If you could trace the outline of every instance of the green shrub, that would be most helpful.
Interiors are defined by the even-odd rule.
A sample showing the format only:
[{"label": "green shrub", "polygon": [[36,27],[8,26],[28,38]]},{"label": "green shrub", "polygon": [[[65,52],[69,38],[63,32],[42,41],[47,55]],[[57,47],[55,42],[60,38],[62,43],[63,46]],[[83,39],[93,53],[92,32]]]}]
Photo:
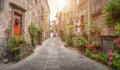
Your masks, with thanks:
[{"label": "green shrub", "polygon": [[119,70],[120,68],[120,55],[118,51],[116,49],[114,52],[113,50],[114,59],[113,57],[112,64],[113,62],[112,66],[117,70]]},{"label": "green shrub", "polygon": [[69,46],[73,45],[72,34],[67,34],[66,37],[66,44]]},{"label": "green shrub", "polygon": [[85,49],[85,53],[89,58],[91,54],[92,54],[89,49]]},{"label": "green shrub", "polygon": [[38,33],[37,35],[38,30],[36,25],[34,25],[36,24],[32,22],[30,26],[29,25],[29,30],[31,37],[32,46],[36,47],[35,46],[35,38],[36,40]]},{"label": "green shrub", "polygon": [[103,63],[108,65],[109,60],[109,56],[105,54],[101,53],[93,53],[89,51],[91,50],[86,49],[85,52],[86,55],[91,58],[102,62]]},{"label": "green shrub", "polygon": [[100,61],[104,63],[104,64],[108,64],[109,60],[109,56],[105,54],[101,53],[99,53],[100,55]]},{"label": "green shrub", "polygon": [[38,34],[37,38],[38,36],[38,43],[41,44],[43,40],[43,30],[40,26],[38,29],[37,35]]},{"label": "green shrub", "polygon": [[77,38],[76,44],[77,42],[77,47],[81,48],[85,48],[87,45],[87,40],[80,38],[78,40]]},{"label": "green shrub", "polygon": [[27,40],[23,37],[21,36],[13,36],[15,35],[11,36],[9,44],[9,48],[13,55],[13,59],[16,60],[16,56],[18,61],[19,53],[21,48],[20,44],[24,44],[25,45],[27,44]]},{"label": "green shrub", "polygon": [[29,30],[31,37],[32,46],[36,47],[35,46],[35,41],[36,39],[38,43],[41,44],[43,40],[43,29],[42,28],[37,26],[36,24],[32,22],[30,26],[29,25]]}]

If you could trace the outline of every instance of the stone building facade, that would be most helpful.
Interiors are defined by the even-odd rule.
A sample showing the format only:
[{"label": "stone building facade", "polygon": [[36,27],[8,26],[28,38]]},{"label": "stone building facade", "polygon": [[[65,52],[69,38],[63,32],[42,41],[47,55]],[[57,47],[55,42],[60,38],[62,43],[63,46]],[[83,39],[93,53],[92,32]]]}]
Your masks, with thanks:
[{"label": "stone building facade", "polygon": [[[58,22],[59,29],[59,33],[58,33],[62,40],[64,41],[65,39],[65,35],[69,33],[69,32],[73,32],[74,34],[75,27],[74,29],[75,23],[76,12],[77,8],[76,10],[77,6],[76,5],[76,0],[66,0],[66,4],[62,11],[57,13],[56,17]],[[68,28],[71,27],[71,29]]]},{"label": "stone building facade", "polygon": [[[109,27],[105,24],[104,17],[104,8],[108,3],[112,1],[113,0],[66,0],[69,2],[67,2],[68,4],[64,7],[63,11],[61,11],[58,15],[58,19],[60,28],[64,31],[64,34],[70,31],[67,30],[68,25],[69,26],[73,27],[72,31],[74,34],[73,39],[74,37],[74,40],[80,37],[85,38],[90,42],[96,42],[97,44],[101,44],[101,41],[103,40],[101,40],[103,36],[113,36],[114,30],[114,26]],[[99,31],[99,33],[95,34],[91,34],[89,30],[91,28],[89,28],[85,25],[89,25],[92,22],[94,22],[96,26],[96,27]]]},{"label": "stone building facade", "polygon": [[58,23],[58,28],[59,32],[58,30],[58,36],[62,38],[61,39],[63,42],[65,39],[66,27],[65,19],[66,20],[67,20],[64,15],[66,13],[62,12],[58,12],[56,16],[57,20],[56,20]]},{"label": "stone building facade", "polygon": [[95,41],[93,42],[96,43],[99,45],[100,43],[102,50],[103,48],[103,52],[107,52],[111,47],[112,49],[112,45],[113,39],[116,37],[113,36],[114,32],[114,25],[110,26],[108,26],[104,20],[104,15],[105,15],[104,11],[104,7],[110,2],[113,0],[91,0],[90,5],[90,15],[91,21],[95,23],[97,28],[100,32],[101,33],[96,34],[92,34],[91,37],[91,41]]},{"label": "stone building facade", "polygon": [[[114,29],[112,25],[112,27],[108,27],[105,23],[104,18],[104,7],[112,0],[78,0],[79,2],[76,9],[77,9],[76,12],[77,10],[76,15],[77,13],[76,17],[78,18],[74,19],[78,21],[77,22],[79,22],[79,24],[77,23],[77,25],[75,25],[75,29],[76,29],[75,31],[79,30],[78,29],[79,27],[80,29],[80,31],[79,31],[82,35],[84,37],[90,41],[88,42],[96,41],[98,44],[98,42],[101,43],[101,36],[112,36],[114,32]],[[94,22],[96,24],[96,28],[101,31],[100,32],[99,34],[93,34],[91,35],[89,31],[86,31],[90,29],[85,25],[88,25],[92,22]]]},{"label": "stone building facade", "polygon": [[[8,40],[8,35],[5,33],[7,29],[12,29],[12,34],[17,34],[23,36],[27,38],[30,44],[30,35],[28,29],[28,28],[31,23],[32,22],[36,23],[39,26],[45,28],[45,30],[43,30],[48,32],[49,30],[50,11],[47,1],[48,0],[0,0],[0,47],[1,49],[2,48],[8,45],[7,38]],[[19,22],[18,27],[16,24]],[[0,52],[2,51],[0,48],[0,51]],[[45,34],[46,35],[49,33]],[[47,35],[46,37],[48,37]]]},{"label": "stone building facade", "polygon": [[41,10],[42,8],[42,17],[41,15],[44,25],[43,23],[44,35],[44,39],[48,39],[50,36],[50,10],[47,0],[43,0],[45,1],[41,0],[42,5]]},{"label": "stone building facade", "polygon": [[100,29],[103,29],[101,31],[101,35],[112,35],[113,33],[110,29],[112,28],[108,28],[104,23],[105,23],[104,18],[104,9],[103,11],[104,7],[112,0],[79,0],[80,4],[79,2],[78,9],[77,7],[79,14],[78,12],[79,16],[78,19],[79,17],[78,21],[79,20],[81,24],[86,24],[91,22],[95,22]]},{"label": "stone building facade", "polygon": [[111,27],[109,27],[105,24],[104,19],[104,9],[103,11],[104,7],[112,0],[91,0],[91,13],[90,11],[91,15],[91,21],[94,21],[101,30],[101,35],[113,35],[114,29]]}]

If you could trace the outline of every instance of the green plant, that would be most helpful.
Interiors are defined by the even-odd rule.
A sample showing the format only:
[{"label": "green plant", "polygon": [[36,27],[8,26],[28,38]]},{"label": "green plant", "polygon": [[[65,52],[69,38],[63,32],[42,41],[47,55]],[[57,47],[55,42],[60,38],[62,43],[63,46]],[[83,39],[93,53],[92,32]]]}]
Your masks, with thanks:
[{"label": "green plant", "polygon": [[30,26],[29,25],[29,30],[31,37],[32,46],[36,47],[35,46],[35,41],[37,38],[38,43],[41,44],[43,40],[43,31],[42,27],[38,27],[35,23],[32,22]]},{"label": "green plant", "polygon": [[39,44],[41,44],[43,40],[43,30],[40,26],[38,29],[38,33],[37,31],[38,37],[37,35],[38,39]]},{"label": "green plant", "polygon": [[36,25],[34,25],[36,24],[32,22],[30,26],[29,25],[29,30],[31,37],[32,46],[36,47],[35,46],[35,39],[37,38],[38,34],[38,29]]},{"label": "green plant", "polygon": [[118,23],[116,23],[115,30],[115,35],[120,36],[120,22]]},{"label": "green plant", "polygon": [[119,70],[120,68],[120,55],[118,51],[116,49],[114,52],[113,50],[113,55],[114,57],[112,61],[112,66],[117,70]]},{"label": "green plant", "polygon": [[73,45],[72,34],[67,34],[66,37],[66,43],[68,46]]},{"label": "green plant", "polygon": [[20,56],[17,56],[13,58],[15,62],[19,61],[20,60]]},{"label": "green plant", "polygon": [[78,40],[77,38],[76,44],[77,42],[77,47],[81,48],[85,48],[87,45],[87,40],[80,38]]},{"label": "green plant", "polygon": [[91,58],[99,61],[103,63],[108,65],[109,60],[109,56],[105,54],[98,52],[100,53],[93,53],[89,51],[91,50],[86,49],[85,51],[87,52],[85,52],[87,56]]},{"label": "green plant", "polygon": [[112,0],[112,2],[111,2],[105,6],[104,10],[105,12],[105,21],[106,21],[108,25],[110,25],[114,23],[116,23],[120,21],[120,12],[119,14],[120,10],[120,6],[119,2],[120,4],[120,0]]},{"label": "green plant", "polygon": [[9,48],[10,50],[13,54],[13,59],[14,59],[19,56],[19,53],[21,48],[20,44],[22,44],[26,45],[27,43],[27,41],[24,37],[20,36],[14,36],[14,35],[10,37]]},{"label": "green plant", "polygon": [[109,60],[109,56],[105,55],[107,54],[99,53],[100,55],[100,61],[104,63],[104,64],[108,64]]},{"label": "green plant", "polygon": [[94,53],[92,53],[89,49],[85,49],[86,55],[91,58],[96,60],[100,60],[100,54]]},{"label": "green plant", "polygon": [[89,55],[90,57],[91,53],[89,49],[85,49],[85,53],[88,57]]}]

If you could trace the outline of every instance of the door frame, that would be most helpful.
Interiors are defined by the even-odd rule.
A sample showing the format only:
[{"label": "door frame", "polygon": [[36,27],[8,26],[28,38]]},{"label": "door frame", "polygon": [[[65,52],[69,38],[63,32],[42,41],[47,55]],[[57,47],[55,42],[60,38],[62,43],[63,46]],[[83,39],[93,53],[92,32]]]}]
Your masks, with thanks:
[{"label": "door frame", "polygon": [[25,34],[25,14],[26,10],[23,8],[13,3],[10,3],[11,9],[11,15],[12,13],[11,18],[11,25],[12,31],[12,35],[14,35],[14,17],[15,13],[21,14],[22,18],[21,21],[22,19],[21,24],[21,36],[24,36]]},{"label": "door frame", "polygon": [[[22,14],[19,13],[14,11],[14,28],[16,24],[15,19],[16,15],[18,18],[18,15],[20,19],[21,17],[21,22],[19,23],[20,25],[20,35],[19,33],[20,37],[22,35],[21,31],[22,33]],[[14,30],[14,36],[15,34],[15,28]]]}]

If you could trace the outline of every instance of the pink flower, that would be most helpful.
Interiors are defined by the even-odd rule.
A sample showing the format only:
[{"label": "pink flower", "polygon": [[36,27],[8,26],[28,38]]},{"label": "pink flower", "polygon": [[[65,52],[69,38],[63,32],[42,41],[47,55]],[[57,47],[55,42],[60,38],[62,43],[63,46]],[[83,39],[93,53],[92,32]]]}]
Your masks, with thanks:
[{"label": "pink flower", "polygon": [[117,39],[114,39],[115,44],[117,41]]},{"label": "pink flower", "polygon": [[109,65],[112,65],[112,62],[109,62]]},{"label": "pink flower", "polygon": [[108,53],[112,53],[113,49],[112,49],[108,51],[110,52]]},{"label": "pink flower", "polygon": [[109,53],[109,56],[112,57],[114,55],[111,53]]},{"label": "pink flower", "polygon": [[114,57],[110,57],[109,60],[111,61],[113,58]]},{"label": "pink flower", "polygon": [[117,46],[120,47],[120,44]]}]

